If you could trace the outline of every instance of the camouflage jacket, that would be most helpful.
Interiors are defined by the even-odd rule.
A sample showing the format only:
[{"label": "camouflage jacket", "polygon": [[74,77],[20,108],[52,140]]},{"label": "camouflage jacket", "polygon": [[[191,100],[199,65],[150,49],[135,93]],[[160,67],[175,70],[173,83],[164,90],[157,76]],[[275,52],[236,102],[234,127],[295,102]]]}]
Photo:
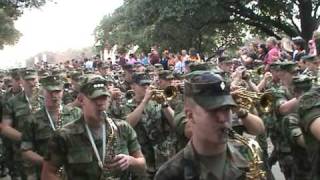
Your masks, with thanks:
[{"label": "camouflage jacket", "polygon": [[[36,111],[40,109],[34,109],[32,110],[28,100],[26,97],[25,93],[23,91],[11,98],[5,103],[3,110],[3,117],[9,117],[13,121],[11,126],[19,131],[22,131],[25,120],[31,118],[32,116],[32,111]],[[43,98],[39,96],[36,103],[38,104],[35,108],[41,107],[43,104]]]},{"label": "camouflage jacket", "polygon": [[[39,155],[44,156],[47,152],[48,151],[47,147],[49,138],[53,135],[54,131],[52,127],[51,126],[49,118],[44,107],[41,108],[41,109],[34,114],[33,118],[27,119],[24,124],[24,126],[22,132],[22,136],[21,149],[25,151],[27,150],[31,150],[39,154]],[[75,120],[80,118],[81,114],[81,109],[75,107],[75,108],[64,106],[62,107],[61,118],[61,125],[63,126]],[[54,122],[54,126],[57,127],[57,122]]]},{"label": "camouflage jacket", "polygon": [[[199,156],[190,142],[186,147],[175,156],[163,165],[159,170],[156,175],[155,180],[187,180],[185,179],[192,180],[219,180],[214,174],[208,172],[204,164],[199,160]],[[249,156],[241,154],[243,151],[241,150],[230,141],[227,147],[227,152],[226,161],[222,172],[224,180],[245,180],[245,174],[249,167],[249,161],[251,160],[246,158]]]},{"label": "camouflage jacket", "polygon": [[[45,158],[47,160],[59,167],[64,166],[68,179],[87,180],[99,180],[97,179],[110,180],[119,179],[128,180],[128,172],[112,172],[104,170],[100,168],[92,146],[85,128],[85,122],[83,116],[81,118],[68,124],[54,133],[53,137],[49,140],[48,153]],[[140,146],[137,140],[137,136],[135,132],[128,123],[122,120],[113,120],[118,129],[117,138],[119,142],[112,147],[116,154],[130,154],[140,150]],[[94,139],[95,143],[100,154],[102,154],[102,139]],[[107,132],[107,135],[112,132]]]},{"label": "camouflage jacket", "polygon": [[[171,157],[175,154],[175,141],[174,136],[175,138],[174,132],[170,128],[168,123],[164,115],[163,116],[161,105],[160,105],[154,101],[149,101],[145,107],[141,118],[137,125],[134,128],[138,136],[138,140],[142,147],[142,151],[146,159],[147,164],[148,168],[148,171],[154,172],[165,162]],[[126,104],[126,114],[128,114],[134,110],[137,106],[132,100]]]},{"label": "camouflage jacket", "polygon": [[314,121],[315,120],[320,117],[320,87],[315,87],[317,88],[313,88],[307,92],[300,98],[298,112],[300,119],[300,125],[304,135],[305,142],[307,146],[307,150],[312,160],[311,164],[313,168],[312,169],[312,179],[320,179],[320,146],[320,142],[314,136],[310,130],[310,126]]}]

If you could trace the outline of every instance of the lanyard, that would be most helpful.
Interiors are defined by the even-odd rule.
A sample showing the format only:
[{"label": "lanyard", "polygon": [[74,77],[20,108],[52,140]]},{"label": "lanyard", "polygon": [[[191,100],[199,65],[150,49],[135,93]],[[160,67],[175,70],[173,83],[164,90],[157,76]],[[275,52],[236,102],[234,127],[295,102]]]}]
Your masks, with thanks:
[{"label": "lanyard", "polygon": [[105,158],[106,144],[106,127],[105,123],[103,124],[102,129],[102,135],[103,141],[102,145],[103,149],[102,154],[102,158],[100,157],[97,147],[95,143],[90,129],[89,128],[87,123],[85,123],[85,127],[88,135],[89,137],[90,142],[94,151],[96,157],[98,161],[98,164],[101,169],[103,169],[103,163]]},{"label": "lanyard", "polygon": [[[49,120],[51,127],[53,130],[54,131],[56,131],[56,128],[53,121],[51,116],[48,111],[47,108],[45,108],[46,114]],[[59,108],[59,114],[61,112],[62,108],[61,104]],[[61,118],[60,116],[59,118]]]}]

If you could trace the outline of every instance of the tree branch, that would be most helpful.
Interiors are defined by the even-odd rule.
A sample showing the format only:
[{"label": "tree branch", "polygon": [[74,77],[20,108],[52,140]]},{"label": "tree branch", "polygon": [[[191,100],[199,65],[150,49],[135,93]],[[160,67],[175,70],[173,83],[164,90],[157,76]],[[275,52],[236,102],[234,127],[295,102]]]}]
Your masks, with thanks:
[{"label": "tree branch", "polygon": [[239,3],[236,3],[232,5],[236,7],[237,8],[232,8],[229,6],[224,6],[225,9],[230,12],[233,12],[245,18],[247,18],[256,23],[254,24],[259,24],[259,22],[263,22],[269,25],[270,26],[276,27],[277,29],[281,30],[287,34],[291,36],[295,36],[299,34],[299,31],[297,31],[291,27],[287,25],[282,23],[281,21],[277,21],[273,20],[268,16],[260,16],[256,14],[250,9],[245,7]]},{"label": "tree branch", "polygon": [[297,25],[294,21],[293,17],[290,18],[292,19],[290,19],[293,26],[295,27],[297,31],[300,31],[299,27]]},{"label": "tree branch", "polygon": [[239,21],[251,26],[253,26],[261,30],[267,34],[267,35],[276,37],[277,39],[281,39],[281,36],[277,35],[270,27],[254,21],[246,20],[239,19]]},{"label": "tree branch", "polygon": [[313,14],[313,17],[318,18],[317,16],[317,12],[320,6],[320,1],[318,1],[318,2],[315,6]]}]

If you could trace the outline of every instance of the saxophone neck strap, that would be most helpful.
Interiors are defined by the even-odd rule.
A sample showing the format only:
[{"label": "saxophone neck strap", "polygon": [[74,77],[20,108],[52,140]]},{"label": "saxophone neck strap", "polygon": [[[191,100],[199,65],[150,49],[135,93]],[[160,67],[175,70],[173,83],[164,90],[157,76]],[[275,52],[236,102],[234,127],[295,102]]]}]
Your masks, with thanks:
[{"label": "saxophone neck strap", "polygon": [[102,147],[102,157],[100,157],[100,155],[94,140],[93,137],[91,130],[89,128],[87,123],[85,123],[85,128],[89,138],[89,140],[94,151],[94,153],[98,161],[98,164],[101,169],[103,169],[103,163],[105,158],[106,144],[106,125],[107,124],[103,123],[102,130],[102,136],[103,140]]}]

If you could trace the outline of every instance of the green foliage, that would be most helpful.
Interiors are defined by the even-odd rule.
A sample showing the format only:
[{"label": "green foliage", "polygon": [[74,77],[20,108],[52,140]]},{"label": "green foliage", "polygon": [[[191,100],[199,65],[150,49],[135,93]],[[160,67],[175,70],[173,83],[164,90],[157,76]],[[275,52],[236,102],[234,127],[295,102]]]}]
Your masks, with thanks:
[{"label": "green foliage", "polygon": [[21,35],[19,31],[15,29],[14,24],[14,20],[17,20],[18,17],[22,15],[24,9],[27,8],[38,8],[46,3],[46,0],[18,0],[12,1],[14,0],[1,0],[0,3],[0,49],[2,49],[4,45],[12,45],[16,43]]},{"label": "green foliage", "polygon": [[316,0],[210,0],[137,0],[124,0],[124,4],[111,15],[106,15],[101,21],[95,32],[104,32],[97,36],[97,40],[102,41],[109,48],[116,44],[123,47],[128,48],[135,44],[147,50],[153,45],[156,45],[162,49],[167,48],[176,51],[193,47],[203,52],[208,52],[221,46],[229,47],[242,45],[242,38],[248,33],[272,36],[279,38],[284,35],[295,36],[299,35],[307,39],[311,38],[312,33],[319,25],[319,19],[318,8],[320,5],[320,1]]}]

